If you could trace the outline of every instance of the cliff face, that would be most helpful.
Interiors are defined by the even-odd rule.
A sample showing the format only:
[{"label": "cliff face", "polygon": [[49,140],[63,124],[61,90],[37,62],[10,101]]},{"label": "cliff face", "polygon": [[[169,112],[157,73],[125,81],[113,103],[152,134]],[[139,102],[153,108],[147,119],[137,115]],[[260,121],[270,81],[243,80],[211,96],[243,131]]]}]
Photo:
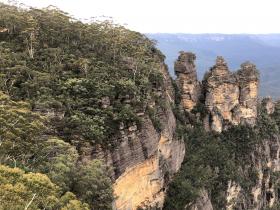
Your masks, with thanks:
[{"label": "cliff face", "polygon": [[[119,133],[114,138],[114,149],[110,150],[105,150],[101,148],[91,148],[86,147],[81,149],[84,153],[83,158],[96,158],[103,159],[112,169],[111,176],[114,181],[114,193],[116,198],[113,205],[114,209],[121,210],[130,209],[135,210],[139,207],[148,209],[154,207],[162,208],[167,187],[174,174],[179,170],[185,155],[185,143],[175,138],[176,123],[176,119],[172,110],[175,95],[171,80],[166,67],[163,63],[159,70],[163,77],[163,84],[160,89],[155,89],[154,93],[160,98],[164,105],[160,110],[158,115],[161,126],[160,131],[155,125],[151,117],[143,112],[137,113],[142,122],[140,127],[135,124],[127,126],[120,124]],[[206,115],[203,121],[206,129],[220,132],[232,125],[237,125],[241,123],[245,123],[253,125],[257,116],[257,106],[258,74],[254,65],[249,63],[245,63],[241,65],[241,69],[235,73],[230,72],[226,63],[222,57],[218,57],[215,64],[205,76],[201,84],[197,79],[195,64],[195,55],[191,53],[182,52],[175,63],[175,69],[177,76],[176,82],[181,92],[181,107],[187,112],[191,112],[198,103],[204,103],[206,110]],[[207,193],[207,189],[201,191],[201,196],[196,203],[189,207],[193,209],[213,209],[210,198]],[[233,183],[229,183],[228,195],[228,203],[232,203],[233,200],[238,199],[238,187]],[[155,101],[151,100],[147,106],[147,108],[156,106]],[[104,100],[105,109],[108,105],[107,100]],[[271,105],[266,105],[271,109]]]},{"label": "cliff face", "polygon": [[122,210],[130,209],[133,210],[138,208],[136,207],[162,207],[164,200],[165,189],[164,189],[174,173],[178,171],[184,158],[185,151],[184,142],[174,139],[174,135],[176,127],[176,121],[171,108],[171,102],[173,102],[173,91],[171,85],[171,81],[166,68],[163,64],[160,70],[164,76],[164,90],[158,90],[166,103],[166,107],[160,114],[160,121],[162,124],[162,128],[161,132],[157,132],[148,116],[142,116],[143,122],[144,122],[141,129],[136,128],[121,131],[123,132],[121,143],[114,151],[109,153],[109,162],[111,161],[116,172],[115,173],[116,180],[114,186],[114,191],[117,198],[114,205],[115,209]]},{"label": "cliff face", "polygon": [[[174,100],[174,94],[171,79],[164,64],[159,69],[164,78],[164,89],[155,90],[165,104],[158,115],[161,123],[161,131],[157,130],[151,119],[147,114],[139,113],[138,114],[142,122],[140,127],[134,124],[128,127],[120,126],[120,135],[115,137],[116,144],[113,150],[107,150],[92,148],[84,148],[88,154],[83,158],[96,158],[103,159],[107,164],[113,168],[112,177],[115,181],[113,186],[116,199],[112,208],[119,210],[135,210],[139,207],[145,208],[156,207],[162,208],[167,184],[171,179],[175,172],[179,170],[185,154],[185,149],[184,142],[175,138],[174,137],[176,126],[176,120],[172,111],[171,104]],[[147,106],[155,106],[154,100]]]},{"label": "cliff face", "polygon": [[239,93],[239,105],[236,112],[235,117],[236,121],[240,123],[243,123],[254,124],[257,116],[257,101],[258,97],[259,81],[259,74],[256,69],[255,65],[248,62],[246,62],[241,65],[241,68],[237,73],[238,84],[240,92]]},{"label": "cliff face", "polygon": [[[155,90],[156,94],[166,103],[165,108],[160,111],[159,118],[162,125],[161,132],[157,129],[148,115],[139,113],[143,123],[141,128],[134,124],[128,127],[120,126],[120,134],[116,139],[117,144],[114,150],[109,151],[99,150],[93,156],[104,159],[113,169],[112,176],[114,180],[114,191],[116,198],[113,207],[118,210],[143,208],[148,209],[153,207],[162,208],[167,185],[175,173],[179,170],[185,154],[185,147],[183,142],[175,138],[176,120],[172,110],[172,105],[174,101],[174,91],[166,68],[163,64],[160,69],[164,77],[164,88]],[[255,125],[257,117],[259,76],[255,66],[248,62],[242,64],[240,70],[234,73],[230,71],[223,57],[217,57],[216,63],[205,76],[201,84],[197,79],[195,65],[195,54],[182,52],[175,63],[175,69],[177,76],[176,82],[181,92],[181,106],[186,112],[190,112],[200,103],[204,104],[206,113],[203,122],[205,129],[211,131],[221,132],[232,126],[242,124]],[[273,206],[279,193],[275,191],[272,180],[273,174],[279,170],[279,160],[280,146],[279,137],[275,136],[275,138],[262,140],[262,144],[252,153],[250,161],[254,169],[258,172],[256,184],[250,188],[249,194],[238,184],[230,179],[228,183],[225,197],[226,209],[261,209],[265,206]],[[202,210],[210,210],[214,209],[208,189],[202,189],[198,198],[195,203],[187,204],[185,209]],[[265,105],[268,114],[272,114],[274,110],[274,103],[266,98]],[[148,106],[156,106],[152,100]],[[248,173],[244,170],[244,176]]]},{"label": "cliff face", "polygon": [[[162,87],[154,90],[154,94],[164,103],[158,114],[161,125],[160,130],[156,127],[151,117],[143,112],[137,113],[142,122],[140,127],[134,123],[128,126],[120,125],[118,134],[114,138],[114,149],[93,148],[89,146],[80,149],[84,152],[83,158],[94,158],[103,159],[112,169],[111,176],[114,181],[113,187],[115,198],[113,205],[114,210],[135,210],[139,207],[144,209],[157,208],[161,209],[164,203],[166,190],[174,175],[180,168],[185,156],[185,143],[175,137],[176,127],[176,119],[172,109],[175,99],[175,95],[172,81],[164,64],[158,69],[164,78]],[[204,105],[206,113],[203,120],[205,130],[221,132],[233,125],[244,124],[255,125],[257,116],[259,75],[254,65],[248,62],[244,63],[236,73],[231,73],[223,57],[217,57],[216,63],[205,76],[202,82],[198,82],[195,66],[195,55],[191,53],[181,52],[179,57],[175,63],[175,69],[177,76],[176,81],[181,93],[181,106],[185,112],[191,112],[200,102]],[[250,189],[253,197],[244,197],[243,189],[233,181],[229,181],[225,200],[227,209],[260,209],[268,205],[272,206],[278,196],[271,183],[271,174],[278,170],[279,166],[278,153],[280,153],[279,137],[273,139],[265,140],[263,144],[251,157],[251,161],[258,173],[258,180],[256,185]],[[199,198],[193,203],[186,205],[186,209],[199,210],[210,210],[214,209],[208,189],[201,189]],[[273,113],[274,107],[271,101],[267,99],[266,107],[269,114]],[[147,106],[153,108],[157,105],[152,99]],[[105,107],[109,106],[109,101],[105,99],[102,103]]]}]

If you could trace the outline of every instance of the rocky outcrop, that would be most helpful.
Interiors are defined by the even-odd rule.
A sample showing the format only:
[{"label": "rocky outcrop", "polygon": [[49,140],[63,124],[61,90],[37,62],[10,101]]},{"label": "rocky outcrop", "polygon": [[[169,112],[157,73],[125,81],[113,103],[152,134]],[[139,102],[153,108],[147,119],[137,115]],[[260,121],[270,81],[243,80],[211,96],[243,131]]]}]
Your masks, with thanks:
[{"label": "rocky outcrop", "polygon": [[226,202],[227,203],[226,208],[228,210],[232,210],[234,209],[236,204],[238,201],[238,197],[241,190],[241,189],[240,185],[236,184],[235,182],[229,181],[227,189]]},{"label": "rocky outcrop", "polygon": [[[247,162],[244,166],[239,168],[240,171],[247,180],[250,180],[250,183],[240,183],[230,180],[228,181],[225,192],[220,195],[224,195],[225,207],[226,210],[250,210],[279,209],[280,193],[280,138],[279,134],[275,134],[271,135],[262,135],[257,145],[253,146],[254,148],[246,161]],[[186,209],[197,210],[213,209],[211,199],[206,190],[201,190],[199,197],[193,204],[186,206]],[[262,100],[260,108],[262,112],[266,112],[265,116],[268,117],[268,115],[273,116],[275,108],[275,105],[269,97]]]},{"label": "rocky outcrop", "polygon": [[230,72],[226,63],[222,57],[217,57],[216,63],[206,75],[204,81],[203,81],[205,93],[205,105],[209,113],[205,122],[207,121],[206,128],[219,132],[231,125],[236,125],[242,123],[246,123],[252,125],[254,124],[257,116],[257,103],[259,80],[259,75],[254,64],[247,62],[242,64],[240,70],[235,73]]},{"label": "rocky outcrop", "polygon": [[241,69],[237,72],[237,77],[239,89],[239,105],[236,110],[234,114],[235,121],[239,123],[247,123],[252,125],[255,124],[256,119],[257,115],[258,94],[259,80],[259,74],[254,64],[247,62],[246,62],[241,65]]},{"label": "rocky outcrop", "polygon": [[188,52],[180,52],[180,54],[174,66],[175,72],[177,76],[177,80],[176,81],[181,90],[182,98],[181,102],[183,107],[186,111],[191,111],[197,103],[199,99],[200,91],[200,85],[197,79],[197,74],[195,64],[195,60],[196,58],[195,54]]},{"label": "rocky outcrop", "polygon": [[207,119],[208,125],[210,129],[219,132],[221,132],[226,125],[230,122],[234,124],[238,124],[234,119],[233,113],[235,108],[239,105],[239,89],[236,76],[230,72],[226,63],[222,57],[217,57],[216,63],[205,76],[203,83],[205,92],[205,106],[208,112]]},{"label": "rocky outcrop", "polygon": [[179,142],[173,142],[163,136],[160,140],[158,149],[157,153],[147,159],[139,164],[129,168],[117,179],[114,185],[114,191],[117,198],[114,205],[115,209],[133,209],[137,209],[137,207],[148,208],[152,207],[156,207],[161,208],[163,205],[165,193],[164,187],[166,187],[167,178],[169,173],[173,174],[179,169],[182,161],[182,155],[184,155],[184,145]]},{"label": "rocky outcrop", "polygon": [[251,209],[259,210],[265,207],[272,207],[279,198],[278,195],[279,192],[276,190],[275,185],[279,180],[279,176],[274,176],[280,172],[280,167],[279,169],[280,163],[279,155],[280,149],[280,140],[279,136],[274,136],[273,139],[268,140],[264,141],[259,150],[252,154],[252,158],[254,162],[255,167],[258,173],[257,185],[252,188],[253,201]]},{"label": "rocky outcrop", "polygon": [[191,111],[197,104],[199,102],[204,104],[207,111],[207,115],[204,120],[205,129],[220,132],[230,126],[245,123],[252,125],[254,124],[257,116],[257,103],[259,80],[259,75],[254,64],[246,62],[241,65],[241,69],[234,73],[230,71],[223,57],[219,56],[217,57],[215,65],[206,73],[202,82],[202,88],[197,78],[195,64],[195,55],[188,52],[181,52],[180,55],[175,63],[175,70],[177,77],[178,86],[180,87],[182,96],[181,103],[183,107],[187,111]]},{"label": "rocky outcrop", "polygon": [[[106,161],[108,165],[113,168],[112,175],[114,182],[114,193],[116,197],[113,206],[115,210],[135,210],[139,207],[146,209],[154,208],[161,208],[163,205],[167,185],[174,174],[179,170],[184,158],[185,152],[184,142],[175,138],[176,120],[172,110],[172,103],[174,103],[174,92],[171,79],[164,64],[163,63],[160,69],[164,79],[164,84],[161,89],[154,90],[157,96],[166,103],[164,108],[158,113],[162,127],[160,133],[156,128],[151,119],[146,113],[139,113],[142,123],[141,128],[134,124],[127,126],[121,124],[119,130],[119,135],[115,137],[115,142],[114,149],[109,151],[105,151],[101,149],[89,152],[91,158],[100,158]],[[201,84],[197,79],[195,65],[195,55],[191,53],[181,52],[179,57],[175,64],[175,69],[177,76],[177,83],[181,90],[181,104],[186,112],[190,112],[199,103],[204,103],[206,110],[206,116],[204,120],[205,127],[210,130],[220,132],[229,126],[243,123],[254,124],[257,116],[257,100],[258,84],[259,80],[257,71],[254,65],[247,62],[241,65],[241,69],[235,73],[230,72],[225,60],[221,57],[217,57],[216,63],[205,76]],[[214,209],[206,190],[201,192],[201,195],[197,201],[189,207],[194,210]],[[233,184],[228,189],[228,209],[235,207],[235,202],[241,199],[239,196],[241,189]],[[102,103],[106,107],[110,102],[104,98]],[[155,102],[151,100],[147,106],[155,107]]]}]

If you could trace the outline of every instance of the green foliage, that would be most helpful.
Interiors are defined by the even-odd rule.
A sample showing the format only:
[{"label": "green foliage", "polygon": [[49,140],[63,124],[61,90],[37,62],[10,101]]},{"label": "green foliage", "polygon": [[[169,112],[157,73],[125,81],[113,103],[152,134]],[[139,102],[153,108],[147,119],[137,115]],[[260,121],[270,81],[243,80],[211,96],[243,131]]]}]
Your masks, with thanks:
[{"label": "green foliage", "polygon": [[45,127],[44,122],[44,118],[38,114],[31,111],[31,106],[26,102],[21,101],[17,102],[10,100],[9,96],[6,95],[0,92],[0,144],[0,159],[1,163],[17,166],[22,166],[29,167],[32,163],[34,155],[38,153],[42,148],[43,141],[39,135],[42,135],[42,131]]},{"label": "green foliage", "polygon": [[70,192],[66,192],[60,199],[61,210],[88,210],[90,209],[88,205],[79,201],[74,194]]},{"label": "green foliage", "polygon": [[[127,30],[123,27],[107,21],[103,22],[93,22],[86,24],[72,18],[68,14],[53,8],[47,8],[42,10],[34,9],[25,10],[1,4],[0,11],[0,28],[6,29],[0,35],[1,39],[0,48],[0,66],[1,70],[0,79],[0,89],[15,99],[30,100],[33,107],[37,108],[45,103],[44,109],[53,108],[57,111],[56,104],[60,104],[59,111],[66,112],[62,120],[51,125],[63,133],[63,139],[74,140],[78,135],[80,140],[84,140],[96,144],[109,145],[113,135],[115,135],[120,121],[127,123],[138,123],[137,112],[142,112],[153,96],[153,92],[163,84],[163,77],[159,70],[163,56],[155,47],[153,42],[139,33]],[[104,98],[108,98],[109,102],[108,107],[103,104]],[[130,108],[119,106],[124,103],[131,104]]]},{"label": "green foliage", "polygon": [[[41,174],[24,174],[24,172],[18,169],[13,170],[3,167],[2,173],[3,175],[1,183],[5,183],[5,180],[16,176],[15,180],[10,182],[15,183],[22,176],[29,180],[28,186],[32,184],[38,186],[37,195],[39,188],[43,191],[45,186],[41,186],[40,183],[47,184],[46,189],[52,188],[52,191],[45,191],[40,195],[42,200],[38,204],[39,208],[45,208],[52,209],[57,207],[59,201],[56,197],[58,196],[58,192],[66,192],[70,190],[74,184],[79,190],[77,191],[82,198],[98,208],[102,209],[106,207],[108,210],[112,200],[112,195],[111,182],[105,172],[105,168],[97,160],[83,167],[76,169],[76,163],[78,159],[78,153],[74,147],[60,139],[54,137],[46,140],[42,137],[45,119],[37,113],[32,112],[28,103],[20,101],[18,102],[13,101],[6,95],[0,92],[0,103],[1,107],[0,111],[1,127],[0,131],[1,141],[0,152],[1,162],[8,165],[19,166],[26,170],[39,171],[45,174],[49,177]],[[14,204],[16,209],[26,205],[26,200],[31,199],[33,195],[34,190],[28,189],[25,193],[25,187],[21,185],[11,186],[7,180],[7,184],[3,188],[2,196],[13,196],[13,200],[8,200],[2,205],[6,208]],[[65,205],[64,209],[85,209],[81,203],[77,200],[72,198]],[[73,175],[74,171],[78,171],[75,178]],[[50,197],[43,197],[49,193]],[[39,178],[39,184],[35,184]],[[40,198],[36,197],[36,201]]]},{"label": "green foliage", "polygon": [[73,175],[78,157],[78,153],[74,147],[58,138],[52,138],[47,140],[44,144],[42,149],[36,156],[37,159],[36,164],[36,169],[42,173],[46,174],[52,181],[54,183],[60,187],[63,192],[70,191],[73,183]]},{"label": "green foliage", "polygon": [[[273,139],[275,135],[279,135],[279,130],[277,124],[279,117],[276,112],[273,116],[269,116],[266,112],[263,106],[259,106],[257,122],[255,127],[245,125],[233,126],[227,130],[219,134],[218,133],[206,132],[202,126],[191,118],[188,122],[196,123],[194,127],[183,124],[187,120],[181,119],[185,114],[177,108],[177,135],[185,140],[186,150],[186,156],[180,171],[171,183],[168,190],[166,199],[164,209],[168,210],[175,209],[183,209],[188,204],[192,204],[198,197],[201,190],[206,189],[211,199],[211,201],[215,209],[225,209],[225,200],[227,185],[229,180],[236,182],[241,186],[245,197],[250,194],[252,187],[256,185],[258,177],[257,171],[250,163],[252,152],[261,144],[263,140]],[[193,114],[198,114],[203,115],[205,109],[199,105],[193,110]],[[279,180],[276,173],[271,177],[277,181],[272,182],[277,184]]]},{"label": "green foliage", "polygon": [[280,208],[280,204],[276,203],[271,207],[267,207],[263,210],[279,210]]},{"label": "green foliage", "polygon": [[230,149],[233,153],[234,155],[235,161],[237,161],[239,165],[244,165],[250,161],[250,154],[254,149],[257,144],[260,143],[260,139],[258,134],[255,129],[249,126],[241,125],[239,126],[235,126],[223,132],[221,136],[222,141],[225,142]]},{"label": "green foliage", "polygon": [[89,209],[86,204],[83,204],[75,198],[77,197],[71,193],[67,193],[61,197],[58,187],[50,181],[50,179],[45,175],[38,173],[27,173],[17,168],[11,168],[1,165],[0,166],[0,197],[1,203],[0,205],[1,209],[23,209],[27,208],[32,209],[67,209],[68,206],[75,204],[78,210],[87,210]]},{"label": "green foliage", "polygon": [[278,196],[279,196],[280,188],[280,173],[279,171],[275,171],[271,173],[271,177],[270,182],[273,183],[273,187],[277,195]]},{"label": "green foliage", "polygon": [[[171,184],[168,193],[168,197],[165,205],[165,209],[183,209],[185,205],[194,202],[199,195],[200,189],[207,189],[213,197],[217,198],[222,196],[221,192],[226,190],[227,180],[235,178],[236,166],[230,150],[224,142],[215,134],[205,132],[203,128],[196,127],[193,129],[185,130],[186,153],[188,156],[186,157],[180,173]],[[212,201],[218,210],[223,207],[222,199],[220,199],[216,203],[215,200]],[[182,196],[177,198],[176,194],[180,193]],[[176,188],[180,188],[179,192]]]},{"label": "green foliage", "polygon": [[[93,22],[85,24],[72,18],[68,14],[51,7],[40,10],[32,8],[27,10],[0,3],[0,155],[0,163],[14,167],[19,167],[25,171],[32,172],[41,172],[48,176],[54,190],[47,193],[45,202],[49,202],[47,209],[51,209],[61,201],[65,202],[58,207],[64,209],[86,209],[69,191],[74,191],[78,197],[87,202],[95,209],[110,209],[113,197],[111,182],[105,167],[97,161],[91,161],[84,165],[80,165],[79,148],[86,144],[92,146],[99,144],[106,149],[112,144],[112,140],[119,130],[120,123],[128,126],[135,123],[140,128],[141,122],[136,113],[147,111],[147,105],[155,101],[155,114],[152,120],[160,124],[157,118],[158,110],[163,103],[155,93],[163,87],[163,76],[159,70],[163,60],[163,56],[155,47],[154,43],[142,34],[128,30],[123,27],[108,21],[102,22]],[[22,209],[21,197],[14,205]],[[53,200],[48,201],[48,193],[53,195]],[[45,208],[38,205],[38,209]]]},{"label": "green foliage", "polygon": [[207,113],[207,108],[206,110],[205,104],[199,101],[196,105],[192,110],[191,112],[195,114],[199,114],[198,113],[200,114],[200,119],[202,120],[206,117]]},{"label": "green foliage", "polygon": [[177,84],[176,84],[175,80],[172,80],[172,85],[174,90],[175,98],[175,104],[178,105],[181,103],[182,95],[181,96],[181,91]]},{"label": "green foliage", "polygon": [[266,111],[264,106],[263,105],[260,105],[259,109],[258,107],[258,117],[257,126],[260,132],[258,132],[258,135],[263,139],[270,139],[274,137],[274,135],[279,133],[279,128],[277,122],[280,118],[278,118],[277,113],[277,107],[276,109],[276,113],[273,115],[276,117],[272,117],[267,114],[267,111]]},{"label": "green foliage", "polygon": [[275,110],[272,116],[272,117],[275,121],[279,129],[280,127],[280,101],[276,101],[278,102],[275,102]]},{"label": "green foliage", "polygon": [[151,120],[153,125],[158,132],[160,132],[162,129],[162,125],[159,117],[157,112],[155,108],[149,107],[148,107],[147,111],[149,116]]},{"label": "green foliage", "polygon": [[101,161],[97,160],[93,160],[85,163],[80,164],[76,171],[75,178],[76,178],[74,187],[74,191],[80,199],[94,207],[94,209],[99,210],[108,210],[112,209],[113,194],[111,186],[112,186],[111,180],[106,175],[108,172],[107,167],[103,165]]}]

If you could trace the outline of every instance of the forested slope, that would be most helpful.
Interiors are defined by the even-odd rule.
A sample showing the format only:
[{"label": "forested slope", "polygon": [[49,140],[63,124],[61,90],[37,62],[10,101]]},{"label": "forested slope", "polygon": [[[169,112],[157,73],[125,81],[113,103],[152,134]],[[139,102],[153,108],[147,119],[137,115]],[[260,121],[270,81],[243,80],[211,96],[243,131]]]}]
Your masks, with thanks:
[{"label": "forested slope", "polygon": [[[152,93],[154,89],[162,86],[163,76],[158,70],[163,56],[157,51],[152,42],[142,35],[109,22],[94,22],[85,24],[54,8],[38,9],[22,9],[0,3],[0,138],[1,188],[0,197],[2,209],[22,209],[28,206],[32,209],[111,209],[113,198],[112,182],[110,177],[112,168],[100,160],[83,158],[84,154],[83,148],[100,146],[107,150],[111,150],[116,142],[112,136],[119,132],[119,125],[142,124],[136,112],[146,112],[147,101],[154,97]],[[150,114],[160,130],[160,125],[155,116],[156,112],[151,107]],[[21,169],[11,169],[16,167]]]},{"label": "forested slope", "polygon": [[227,209],[278,209],[280,197],[280,131],[280,104],[268,98],[262,101],[258,100],[259,72],[254,64],[248,62],[242,63],[238,72],[231,72],[225,60],[218,56],[216,62],[200,82],[196,73],[195,54],[181,51],[175,63],[176,80],[171,79],[164,61],[165,57],[155,46],[153,42],[143,35],[107,21],[84,23],[53,7],[49,7],[41,10],[32,8],[26,9],[0,4],[0,209],[34,209],[93,210],[162,209],[171,210],[194,209],[198,210]]}]

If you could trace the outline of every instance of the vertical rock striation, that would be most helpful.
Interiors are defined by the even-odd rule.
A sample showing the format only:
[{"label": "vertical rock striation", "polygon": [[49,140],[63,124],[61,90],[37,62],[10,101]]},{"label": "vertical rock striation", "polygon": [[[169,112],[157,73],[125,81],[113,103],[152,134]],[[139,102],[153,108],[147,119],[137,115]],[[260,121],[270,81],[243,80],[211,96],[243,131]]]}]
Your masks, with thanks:
[{"label": "vertical rock striation", "polygon": [[214,131],[221,132],[229,123],[238,124],[234,119],[233,113],[234,109],[238,106],[239,102],[239,89],[237,79],[235,75],[229,71],[228,67],[224,59],[220,56],[216,58],[216,63],[205,76],[203,83],[204,87],[205,95],[205,106],[208,112],[207,118],[205,121],[209,123],[209,128]]},{"label": "vertical rock striation", "polygon": [[[247,62],[241,64],[240,69],[236,72],[231,72],[228,67],[226,62],[222,57],[218,56],[215,64],[205,75],[201,85],[197,79],[195,68],[195,54],[182,52],[175,63],[175,68],[178,86],[181,88],[181,104],[190,117],[204,117],[203,121],[205,129],[218,132],[221,132],[234,125],[244,124],[253,126],[257,125],[258,138],[256,138],[257,144],[251,145],[253,150],[248,150],[249,155],[243,166],[238,167],[240,171],[247,180],[253,180],[247,186],[237,181],[229,180],[225,186],[225,191],[220,195],[224,196],[225,209],[230,210],[242,210],[246,209],[255,210],[259,210],[268,208],[279,209],[279,206],[275,207],[278,203],[280,199],[280,191],[279,187],[280,179],[280,138],[277,126],[275,126],[273,119],[278,109],[270,98],[265,98],[262,102],[261,107],[258,99],[259,73],[254,64]],[[186,205],[185,209],[201,210],[214,209],[211,200],[211,194],[207,194],[209,189],[200,189],[199,196],[195,201]],[[194,115],[191,112],[197,104],[200,115]]]},{"label": "vertical rock striation", "polygon": [[173,91],[171,84],[171,79],[168,73],[166,65],[162,65],[160,70],[164,78],[164,90],[159,90],[166,104],[166,108],[160,113],[160,120],[162,124],[162,129],[160,133],[157,132],[148,116],[143,116],[143,124],[141,129],[135,129],[131,138],[129,138],[127,131],[123,130],[123,140],[119,141],[123,143],[109,155],[113,156],[113,166],[119,170],[116,179],[114,186],[115,194],[117,198],[114,205],[116,210],[135,210],[139,207],[150,209],[152,207],[156,207],[161,208],[163,205],[166,186],[173,174],[179,170],[184,158],[185,150],[184,142],[176,139],[174,137],[176,126],[176,120],[171,108],[171,104],[174,100]]},{"label": "vertical rock striation", "polygon": [[241,69],[236,73],[238,82],[239,90],[239,105],[234,114],[235,121],[238,123],[247,123],[251,125],[255,124],[256,119],[257,115],[258,91],[259,83],[259,74],[257,70],[255,65],[249,62],[246,62],[241,65]]},{"label": "vertical rock striation", "polygon": [[187,111],[191,111],[197,103],[199,99],[200,87],[200,85],[197,79],[197,74],[195,65],[195,61],[196,57],[195,54],[188,52],[180,52],[180,54],[174,66],[175,72],[177,76],[177,83],[181,90],[182,94],[182,101],[181,101],[183,108]]},{"label": "vertical rock striation", "polygon": [[241,64],[241,69],[234,73],[230,72],[226,63],[223,58],[219,56],[216,61],[216,63],[205,76],[203,83],[204,84],[205,98],[205,106],[209,113],[206,120],[207,124],[206,128],[219,132],[231,125],[235,125],[247,123],[248,125],[254,125],[257,117],[257,101],[258,97],[259,75],[255,65],[248,62]]},{"label": "vertical rock striation", "polygon": [[[163,205],[166,187],[168,183],[171,179],[175,172],[179,170],[185,154],[185,147],[184,142],[175,138],[176,120],[172,110],[172,104],[174,100],[174,96],[171,78],[168,73],[166,65],[162,64],[159,70],[162,74],[164,83],[163,88],[155,91],[165,104],[164,108],[160,109],[159,118],[162,126],[161,131],[157,130],[149,116],[145,113],[139,113],[142,123],[141,128],[134,124],[128,127],[120,126],[120,134],[115,137],[116,144],[113,150],[109,151],[100,150],[95,152],[94,156],[105,160],[107,164],[113,167],[112,177],[114,180],[114,193],[116,197],[113,207],[116,210],[135,210],[139,207],[146,209],[155,208],[161,208]],[[150,101],[150,106],[155,106],[155,101]]]}]

